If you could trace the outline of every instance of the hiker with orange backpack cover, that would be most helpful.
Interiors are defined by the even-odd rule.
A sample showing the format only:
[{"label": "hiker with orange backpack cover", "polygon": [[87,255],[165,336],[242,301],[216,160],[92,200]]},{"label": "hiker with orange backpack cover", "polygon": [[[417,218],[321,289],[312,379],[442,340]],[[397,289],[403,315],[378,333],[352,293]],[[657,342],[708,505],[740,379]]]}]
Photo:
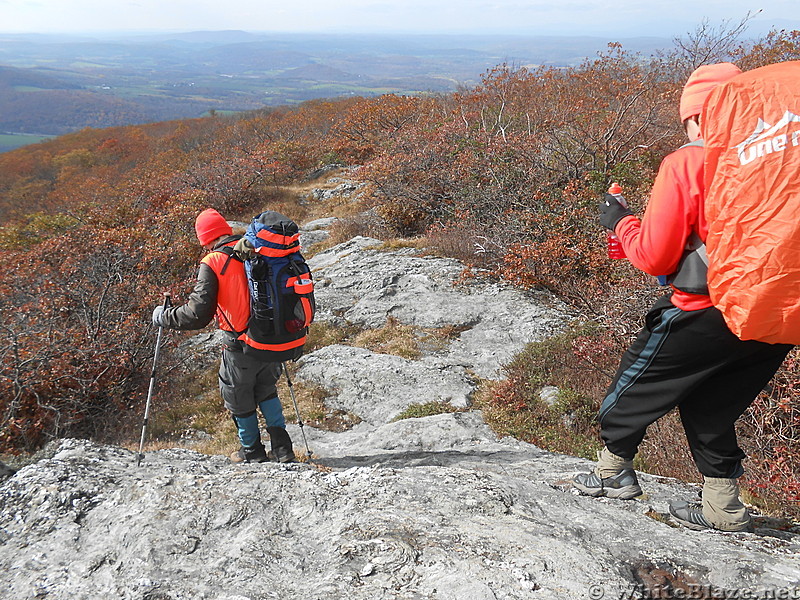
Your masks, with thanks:
[{"label": "hiker with orange backpack cover", "polygon": [[700,118],[705,101],[716,87],[742,73],[731,62],[700,66],[690,76],[681,94],[680,115],[689,142],[662,160],[644,215],[641,221],[607,193],[600,206],[600,224],[617,235],[632,265],[652,275],[670,274],[671,293],[657,300],[646,316],[645,325],[625,353],[600,408],[599,419],[604,447],[593,472],[576,476],[571,483],[583,494],[630,500],[642,494],[632,462],[649,426],[677,406],[696,467],[704,477],[702,505],[682,501],[670,502],[669,510],[674,519],[690,529],[716,529],[726,531],[743,531],[752,529],[750,516],[739,496],[738,478],[743,474],[742,461],[745,457],[737,442],[734,424],[776,372],[792,346],[751,340],[743,341],[733,334],[708,294],[703,250],[708,228],[705,212],[704,152]]}]

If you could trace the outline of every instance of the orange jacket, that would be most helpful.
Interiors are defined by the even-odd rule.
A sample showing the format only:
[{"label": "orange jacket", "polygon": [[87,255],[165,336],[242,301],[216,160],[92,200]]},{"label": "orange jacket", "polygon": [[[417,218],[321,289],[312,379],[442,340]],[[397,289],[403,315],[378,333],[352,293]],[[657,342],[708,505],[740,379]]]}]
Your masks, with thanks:
[{"label": "orange jacket", "polygon": [[[196,284],[186,304],[165,309],[162,318],[165,327],[184,330],[200,329],[208,325],[216,314],[218,326],[225,331],[231,331],[231,325],[239,332],[246,330],[249,317],[249,292],[243,263],[235,259],[228,260],[228,256],[221,252],[212,251],[201,260]],[[239,238],[232,236],[223,240],[216,248],[235,245]]]},{"label": "orange jacket", "polygon": [[[212,269],[217,278],[218,286],[216,302],[217,306],[217,323],[221,330],[231,331],[231,324],[236,334],[245,331],[249,320],[250,308],[249,293],[244,263],[221,252],[212,251],[200,261]],[[237,240],[223,245],[233,247]]]},{"label": "orange jacket", "polygon": [[[708,230],[704,209],[704,147],[686,144],[662,160],[642,221],[633,215],[619,221],[615,230],[630,261],[634,266],[652,275],[668,275],[675,272],[693,231],[705,242]],[[671,303],[682,310],[696,310],[711,307],[712,303],[708,295],[693,294],[673,288]]]}]

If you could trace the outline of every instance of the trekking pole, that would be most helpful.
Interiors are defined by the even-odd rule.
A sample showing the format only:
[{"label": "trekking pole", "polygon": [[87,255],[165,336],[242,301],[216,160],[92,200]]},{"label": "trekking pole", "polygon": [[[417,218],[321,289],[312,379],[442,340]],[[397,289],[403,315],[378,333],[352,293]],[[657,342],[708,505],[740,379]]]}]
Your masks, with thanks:
[{"label": "trekking pole", "polygon": [[285,373],[290,394],[298,420],[298,424],[304,441],[309,462],[312,457],[312,452],[309,447],[304,430],[304,424],[301,417],[295,395],[292,382],[285,362],[281,362],[284,373]]},{"label": "trekking pole", "polygon": [[[143,458],[143,448],[146,435],[146,431],[154,388],[156,377],[156,372],[163,330],[163,326],[159,326],[157,335],[151,374],[142,427],[139,449],[137,456],[137,468]],[[171,297],[169,293],[164,293],[165,298],[163,307],[165,311],[170,306]]]}]

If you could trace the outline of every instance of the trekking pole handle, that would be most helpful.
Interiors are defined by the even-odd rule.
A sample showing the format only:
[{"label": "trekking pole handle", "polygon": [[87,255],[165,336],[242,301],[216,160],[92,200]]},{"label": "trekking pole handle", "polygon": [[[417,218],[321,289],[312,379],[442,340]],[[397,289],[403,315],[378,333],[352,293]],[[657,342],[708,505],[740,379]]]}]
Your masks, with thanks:
[{"label": "trekking pole handle", "polygon": [[164,309],[169,308],[171,305],[171,293],[169,292],[164,292]]}]

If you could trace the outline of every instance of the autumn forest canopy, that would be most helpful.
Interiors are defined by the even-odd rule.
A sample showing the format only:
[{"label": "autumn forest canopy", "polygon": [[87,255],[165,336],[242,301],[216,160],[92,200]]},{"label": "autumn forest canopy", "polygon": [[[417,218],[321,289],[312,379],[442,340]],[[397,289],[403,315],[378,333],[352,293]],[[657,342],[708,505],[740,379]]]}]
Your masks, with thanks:
[{"label": "autumn forest canopy", "polygon": [[[663,293],[652,280],[623,261],[608,261],[596,215],[597,197],[613,180],[620,183],[635,212],[641,210],[661,159],[685,140],[676,109],[682,82],[698,64],[731,59],[743,69],[800,57],[800,32],[776,31],[755,42],[739,42],[740,32],[702,25],[667,54],[646,58],[613,44],[596,58],[570,69],[497,67],[485,73],[479,86],[449,94],[320,100],[226,116],[105,129],[87,129],[0,155],[0,249],[5,267],[0,282],[0,452],[32,451],[54,437],[69,435],[115,440],[128,415],[140,415],[147,389],[154,337],[149,316],[165,290],[184,300],[192,285],[201,253],[191,228],[196,214],[210,205],[231,219],[245,220],[268,206],[302,221],[312,209],[296,203],[289,189],[323,165],[359,166],[354,176],[366,184],[357,209],[344,211],[336,228],[342,241],[358,233],[386,239],[423,237],[429,251],[462,259],[476,273],[528,288],[544,287],[559,295],[592,328],[581,331],[563,352],[594,373],[610,376],[616,360],[654,297]],[[743,424],[753,490],[779,488],[775,500],[786,505],[800,500],[800,394],[796,354],[791,356]],[[504,390],[504,402],[520,411],[530,409],[524,385]],[[598,390],[576,388],[575,393],[590,397]]]}]

